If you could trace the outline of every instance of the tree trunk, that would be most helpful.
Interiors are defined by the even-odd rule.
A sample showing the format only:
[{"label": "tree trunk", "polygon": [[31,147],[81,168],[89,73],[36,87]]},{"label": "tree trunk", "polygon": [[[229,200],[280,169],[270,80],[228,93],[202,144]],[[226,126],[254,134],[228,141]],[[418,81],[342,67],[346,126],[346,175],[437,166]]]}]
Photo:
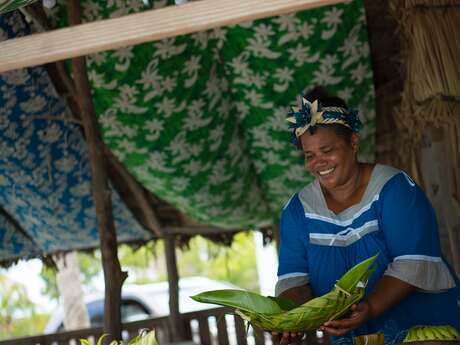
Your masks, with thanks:
[{"label": "tree trunk", "polygon": [[67,330],[81,329],[90,327],[90,322],[84,301],[80,278],[80,271],[76,252],[70,252],[66,254],[55,256],[54,259],[58,268],[57,277],[57,282],[58,290],[63,302],[64,316],[64,328]]}]

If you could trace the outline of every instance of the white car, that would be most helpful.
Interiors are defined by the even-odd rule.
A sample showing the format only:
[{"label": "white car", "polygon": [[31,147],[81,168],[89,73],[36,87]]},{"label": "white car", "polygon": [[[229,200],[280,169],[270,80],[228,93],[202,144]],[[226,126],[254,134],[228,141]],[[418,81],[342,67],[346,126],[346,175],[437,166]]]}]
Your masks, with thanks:
[{"label": "white car", "polygon": [[[161,283],[145,284],[141,285],[127,284],[123,285],[122,292],[122,297],[121,314],[123,323],[155,317],[165,316],[169,315],[169,291],[168,282],[159,282]],[[179,308],[181,313],[210,309],[220,307],[216,305],[201,303],[192,300],[189,296],[197,294],[208,290],[227,289],[240,289],[228,282],[214,280],[204,277],[186,277],[179,280]],[[103,326],[104,304],[104,293],[100,292],[84,298],[90,320],[91,327],[96,327]],[[63,326],[64,315],[62,307],[59,307],[57,311],[51,317],[45,328],[45,333],[56,333],[64,331],[64,324]],[[230,345],[236,344],[236,337],[233,318],[230,316],[226,318],[228,330]],[[217,329],[214,318],[210,318],[210,330],[213,342],[214,344],[217,334]],[[195,342],[199,342],[198,333],[198,324],[191,322],[192,334]]]}]

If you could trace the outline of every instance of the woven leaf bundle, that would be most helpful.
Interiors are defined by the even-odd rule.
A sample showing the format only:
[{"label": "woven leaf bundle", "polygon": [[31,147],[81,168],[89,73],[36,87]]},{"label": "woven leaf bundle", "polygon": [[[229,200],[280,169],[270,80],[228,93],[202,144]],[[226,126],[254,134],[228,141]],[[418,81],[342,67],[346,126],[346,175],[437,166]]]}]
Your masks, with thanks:
[{"label": "woven leaf bundle", "polygon": [[376,255],[361,262],[353,267],[340,278],[330,292],[315,298],[297,307],[288,300],[272,297],[267,297],[243,290],[214,290],[201,293],[190,297],[199,302],[216,304],[236,308],[235,312],[254,326],[266,330],[281,332],[289,331],[296,332],[314,330],[321,326],[324,322],[338,318],[348,311],[352,305],[359,302],[363,297],[368,280],[374,271],[372,267],[377,257]]}]

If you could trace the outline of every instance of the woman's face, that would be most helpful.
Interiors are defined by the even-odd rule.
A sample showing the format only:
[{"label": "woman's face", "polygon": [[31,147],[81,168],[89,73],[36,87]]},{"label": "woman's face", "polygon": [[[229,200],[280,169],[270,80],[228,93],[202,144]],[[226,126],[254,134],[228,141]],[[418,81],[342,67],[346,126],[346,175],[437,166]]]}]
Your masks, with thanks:
[{"label": "woman's face", "polygon": [[300,138],[301,144],[304,154],[306,167],[319,181],[324,188],[332,190],[345,184],[353,177],[357,166],[356,154],[358,147],[358,136],[353,132],[351,142],[346,142],[344,138],[336,134],[332,129],[319,127],[312,136],[307,130]]}]

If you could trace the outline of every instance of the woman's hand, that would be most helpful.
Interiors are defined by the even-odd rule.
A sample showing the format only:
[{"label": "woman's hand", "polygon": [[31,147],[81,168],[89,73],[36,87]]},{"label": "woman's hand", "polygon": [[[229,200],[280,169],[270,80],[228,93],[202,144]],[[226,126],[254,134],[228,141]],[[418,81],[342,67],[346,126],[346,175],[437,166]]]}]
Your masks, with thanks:
[{"label": "woman's hand", "polygon": [[369,303],[365,301],[361,302],[361,303],[353,305],[351,309],[351,313],[348,317],[341,319],[328,321],[319,329],[332,336],[343,336],[349,332],[359,327],[371,318],[371,309]]},{"label": "woman's hand", "polygon": [[367,300],[352,306],[351,313],[348,317],[339,320],[327,321],[320,329],[332,336],[342,336],[351,331],[357,328],[370,319],[376,318],[399,303],[413,292],[415,287],[395,277],[383,275],[379,280],[371,293],[367,296]]},{"label": "woman's hand", "polygon": [[[310,287],[308,283],[303,285],[297,286],[284,291],[278,297],[286,298],[294,302],[295,304],[300,305],[304,303],[312,298],[312,292]],[[271,331],[273,344],[278,345],[287,345],[293,343],[300,343],[304,335],[304,332],[277,332]]]},{"label": "woman's hand", "polygon": [[280,333],[276,332],[272,332],[272,340],[273,344],[278,345],[286,345],[294,343],[298,343],[299,344],[303,337],[303,333],[299,332],[286,332]]}]

